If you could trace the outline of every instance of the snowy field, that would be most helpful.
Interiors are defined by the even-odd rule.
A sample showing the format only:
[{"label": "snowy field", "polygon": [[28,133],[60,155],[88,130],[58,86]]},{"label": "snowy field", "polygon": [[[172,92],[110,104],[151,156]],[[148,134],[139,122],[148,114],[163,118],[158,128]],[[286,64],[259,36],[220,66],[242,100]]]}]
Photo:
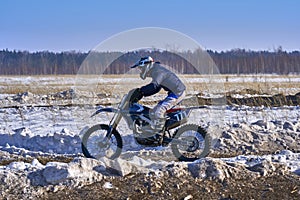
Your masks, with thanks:
[{"label": "snowy field", "polygon": [[[138,145],[133,138],[123,119],[117,129],[122,136],[124,146],[121,158],[112,161],[105,158],[98,160],[84,158],[81,149],[81,136],[86,128],[101,123],[108,123],[112,115],[104,114],[90,117],[99,105],[116,107],[122,96],[131,89],[138,87],[146,83],[133,76],[120,77],[116,76],[88,77],[63,76],[59,77],[44,76],[39,77],[0,77],[0,150],[1,156],[0,163],[0,178],[5,188],[17,187],[24,190],[24,196],[33,195],[33,186],[40,187],[35,193],[51,188],[67,186],[78,187],[101,180],[105,176],[111,176],[109,169],[113,168],[122,176],[132,173],[158,173],[172,170],[176,175],[178,169],[201,178],[212,177],[222,180],[232,176],[231,165],[237,174],[249,170],[258,176],[266,176],[277,169],[281,169],[286,173],[294,173],[300,175],[300,106],[290,106],[270,107],[258,106],[254,107],[244,106],[213,105],[206,108],[194,111],[189,118],[189,122],[203,126],[213,138],[211,153],[208,158],[198,160],[192,163],[177,162],[170,149],[165,147],[151,148]],[[277,76],[273,75],[243,76],[224,75],[212,77],[182,76],[189,89],[187,98],[191,98],[196,94],[203,93],[206,97],[219,96],[228,92],[234,92],[238,98],[261,95],[288,94],[295,94],[300,92],[300,76]],[[161,98],[162,94],[143,100],[148,105],[153,107],[153,102]],[[259,93],[253,94],[238,93],[246,89],[250,89]],[[50,162],[42,162],[42,158],[49,158]],[[169,169],[172,164],[178,168]],[[8,195],[2,190],[2,196]],[[109,183],[104,187],[110,187]]]},{"label": "snowy field", "polygon": [[[98,76],[94,75],[84,76],[59,75],[54,77],[50,76],[0,76],[0,88],[1,94],[0,98],[5,94],[16,94],[20,92],[24,92],[29,91],[34,94],[45,94],[54,93],[67,90],[75,86],[78,89],[85,89],[86,91],[98,93],[114,95],[112,92],[124,94],[128,90],[141,85],[144,85],[146,81],[142,81],[137,75],[125,75],[121,76],[115,75],[106,75]],[[285,94],[294,94],[299,92],[300,84],[300,76],[298,75],[281,76],[277,75],[212,75],[208,76],[194,75],[182,75],[181,78],[189,88],[189,91],[203,92],[207,91],[216,93],[219,92],[228,92],[240,90],[247,88],[255,90],[261,93],[276,94],[282,93]],[[211,90],[207,87],[218,87],[220,91]],[[124,85],[128,86],[124,91]]]}]

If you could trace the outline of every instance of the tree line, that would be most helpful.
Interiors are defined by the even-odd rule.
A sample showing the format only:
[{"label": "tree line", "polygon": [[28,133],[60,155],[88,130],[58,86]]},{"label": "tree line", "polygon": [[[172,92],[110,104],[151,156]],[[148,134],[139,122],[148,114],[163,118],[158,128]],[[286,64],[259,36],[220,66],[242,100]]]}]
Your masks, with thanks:
[{"label": "tree line", "polygon": [[[130,66],[141,56],[149,55],[158,60],[163,64],[171,66],[179,73],[191,74],[196,73],[194,65],[207,65],[213,61],[221,74],[284,74],[300,74],[300,51],[287,52],[279,48],[275,51],[254,51],[242,49],[235,49],[228,51],[223,51],[219,52],[210,50],[206,51],[197,50],[193,52],[189,51],[178,54],[172,53],[165,51],[140,51],[130,52],[123,54],[116,52],[88,52],[88,53],[72,51],[58,53],[46,51],[36,52],[20,51],[0,50],[0,75],[45,75],[68,74],[77,74],[81,66],[89,66],[88,74],[89,73],[122,74],[128,72]],[[208,63],[188,62],[196,58],[199,60],[207,60]],[[211,61],[204,55],[210,55]],[[113,62],[109,62],[114,58]]]}]

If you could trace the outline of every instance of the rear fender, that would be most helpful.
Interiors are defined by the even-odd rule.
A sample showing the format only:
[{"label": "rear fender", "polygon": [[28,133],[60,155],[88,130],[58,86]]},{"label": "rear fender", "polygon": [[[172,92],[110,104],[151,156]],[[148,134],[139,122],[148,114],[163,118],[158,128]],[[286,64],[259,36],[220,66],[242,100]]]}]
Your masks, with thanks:
[{"label": "rear fender", "polygon": [[102,107],[98,108],[96,112],[91,115],[91,117],[92,117],[100,113],[105,112],[116,113],[120,110],[113,108],[107,108]]},{"label": "rear fender", "polygon": [[207,106],[196,106],[198,107],[193,107],[185,108],[185,109],[187,116],[189,116],[191,112],[192,111],[197,109],[201,109],[208,108]]}]

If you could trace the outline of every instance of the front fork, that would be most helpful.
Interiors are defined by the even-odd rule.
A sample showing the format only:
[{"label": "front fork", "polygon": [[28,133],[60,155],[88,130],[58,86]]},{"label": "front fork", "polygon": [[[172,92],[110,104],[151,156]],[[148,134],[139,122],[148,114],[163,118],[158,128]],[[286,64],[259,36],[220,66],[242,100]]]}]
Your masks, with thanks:
[{"label": "front fork", "polygon": [[121,115],[120,111],[119,111],[115,113],[109,124],[109,129],[107,133],[106,138],[108,141],[111,138],[113,130],[117,128],[117,126],[121,120],[122,119],[122,115]]}]

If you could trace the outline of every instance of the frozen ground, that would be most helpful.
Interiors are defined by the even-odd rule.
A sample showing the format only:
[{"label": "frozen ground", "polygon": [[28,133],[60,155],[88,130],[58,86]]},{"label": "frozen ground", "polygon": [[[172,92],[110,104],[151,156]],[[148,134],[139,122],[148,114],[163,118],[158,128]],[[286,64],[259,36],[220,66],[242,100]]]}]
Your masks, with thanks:
[{"label": "frozen ground", "polygon": [[[187,175],[196,178],[205,180],[210,179],[221,181],[235,179],[240,176],[256,178],[261,177],[267,177],[278,171],[283,174],[293,174],[300,175],[300,106],[267,107],[261,106],[256,107],[242,106],[212,106],[193,112],[189,119],[189,123],[196,123],[206,128],[213,138],[213,145],[209,157],[191,163],[177,162],[169,148],[146,148],[137,144],[123,120],[118,128],[123,138],[124,149],[120,158],[112,161],[104,158],[97,160],[84,158],[81,151],[81,138],[82,130],[98,123],[107,123],[111,116],[103,114],[91,118],[90,116],[96,109],[90,96],[88,98],[92,103],[83,107],[83,102],[78,101],[72,105],[76,92],[72,90],[59,90],[67,85],[71,85],[72,80],[66,79],[63,87],[58,88],[59,92],[49,92],[44,94],[33,92],[14,94],[4,93],[0,95],[1,106],[0,111],[0,179],[2,183],[0,187],[1,196],[8,197],[17,189],[24,198],[35,197],[41,197],[47,191],[57,192],[67,187],[78,188],[118,175],[125,177],[133,173],[154,174],[161,176],[171,175],[179,179]],[[32,83],[50,84],[49,77],[36,79],[29,77],[25,79],[8,78],[4,81],[13,85],[27,84],[29,89]],[[105,105],[111,102],[115,107],[122,93],[116,94],[116,96],[103,92],[92,96],[97,98],[97,103],[101,102]],[[114,187],[109,180],[104,182],[103,189],[109,189]],[[112,84],[114,79],[104,81]],[[300,194],[300,189],[296,188],[296,194]],[[150,102],[156,98],[146,100],[145,103]],[[247,95],[241,94],[240,99]],[[293,92],[300,92],[293,88]]]}]

